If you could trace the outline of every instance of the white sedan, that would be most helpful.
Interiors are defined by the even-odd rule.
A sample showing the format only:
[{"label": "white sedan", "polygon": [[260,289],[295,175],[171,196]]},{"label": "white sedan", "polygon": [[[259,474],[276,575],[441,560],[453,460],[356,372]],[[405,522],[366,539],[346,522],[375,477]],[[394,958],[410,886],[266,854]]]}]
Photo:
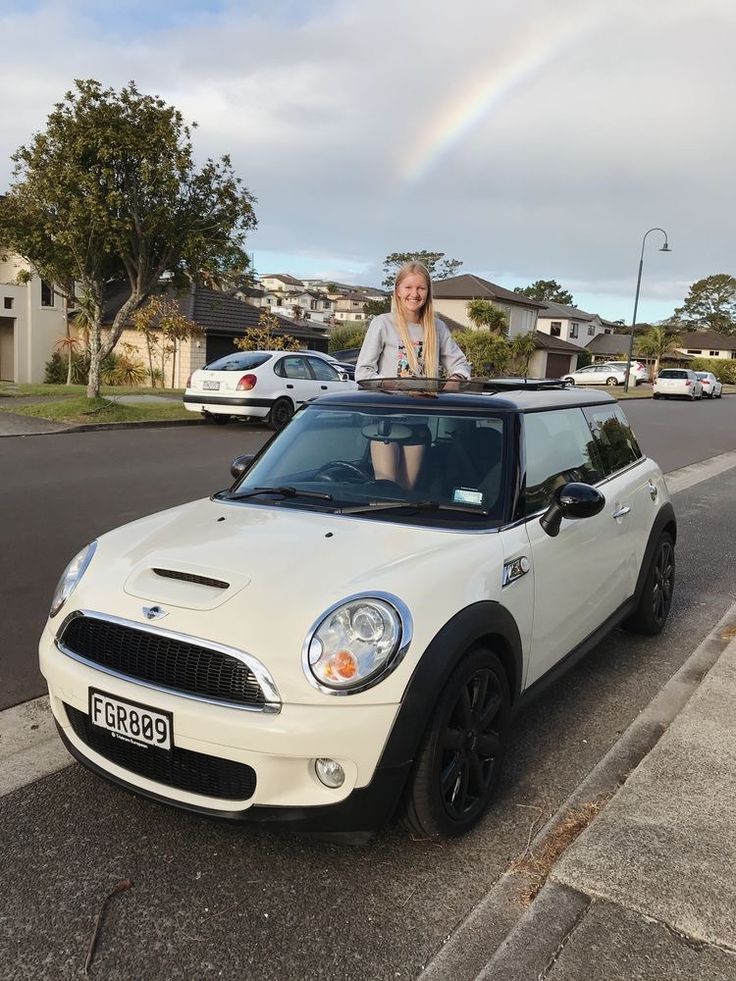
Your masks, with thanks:
[{"label": "white sedan", "polygon": [[695,372],[689,369],[668,368],[660,371],[653,385],[653,398],[685,397],[691,400],[703,398],[703,387]]},{"label": "white sedan", "polygon": [[280,350],[234,352],[193,372],[189,379],[183,399],[185,408],[219,424],[224,424],[233,416],[266,419],[273,429],[280,430],[303,403],[318,396],[357,387],[328,357],[314,351],[293,352]]},{"label": "white sedan", "polygon": [[696,374],[702,386],[704,398],[722,398],[722,384],[712,372],[701,371]]},{"label": "white sedan", "polygon": [[606,385],[611,387],[624,384],[626,373],[624,369],[607,364],[592,364],[563,376],[562,380],[571,385]]}]

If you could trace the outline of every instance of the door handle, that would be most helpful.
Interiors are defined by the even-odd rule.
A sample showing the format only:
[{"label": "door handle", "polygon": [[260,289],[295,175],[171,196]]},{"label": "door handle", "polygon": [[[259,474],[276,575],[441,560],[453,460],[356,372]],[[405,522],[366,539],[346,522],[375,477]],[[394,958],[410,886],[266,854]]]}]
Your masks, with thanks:
[{"label": "door handle", "polygon": [[615,519],[623,518],[630,513],[631,509],[629,506],[623,506],[614,511],[612,517]]},{"label": "door handle", "polygon": [[322,385],[320,386],[322,390],[327,390],[327,385]]},{"label": "door handle", "polygon": [[288,389],[293,389],[294,387],[294,385],[292,384],[288,384],[287,382],[286,387]]}]

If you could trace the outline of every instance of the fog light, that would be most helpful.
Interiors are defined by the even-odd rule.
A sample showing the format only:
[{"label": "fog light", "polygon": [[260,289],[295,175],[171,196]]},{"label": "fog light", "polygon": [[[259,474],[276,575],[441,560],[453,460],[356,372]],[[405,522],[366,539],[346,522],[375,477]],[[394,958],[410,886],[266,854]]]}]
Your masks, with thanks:
[{"label": "fog light", "polygon": [[320,758],[315,761],[315,771],[320,781],[328,788],[335,789],[341,787],[345,779],[345,773],[341,765],[332,759]]}]

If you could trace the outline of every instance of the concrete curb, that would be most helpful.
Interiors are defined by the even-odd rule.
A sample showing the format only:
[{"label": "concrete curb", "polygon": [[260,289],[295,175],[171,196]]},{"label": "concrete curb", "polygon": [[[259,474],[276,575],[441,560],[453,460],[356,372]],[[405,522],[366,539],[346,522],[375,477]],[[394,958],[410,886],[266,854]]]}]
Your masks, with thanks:
[{"label": "concrete curb", "polygon": [[[19,438],[35,436],[58,435],[63,434],[109,430],[119,430],[145,428],[167,428],[179,426],[207,425],[206,421],[198,418],[191,419],[169,420],[111,423],[72,425],[65,425],[64,428],[41,431],[36,431],[8,433],[0,433],[0,438]],[[3,418],[0,413],[0,424]]]},{"label": "concrete curb", "polygon": [[[541,916],[547,907],[554,910],[555,929],[564,938],[574,929],[588,904],[587,897],[561,902],[559,890],[581,896],[573,890],[548,882],[528,909],[522,907],[522,893],[531,883],[527,876],[506,872],[468,915],[421,973],[419,981],[476,981],[509,981],[513,978],[527,979],[540,975],[531,968],[541,960],[547,963],[552,945],[546,930],[540,929]],[[734,604],[679,669],[567,799],[531,842],[530,853],[540,852],[545,842],[568,815],[590,801],[615,794],[630,774],[654,747],[671,723],[683,709],[709,671],[736,636],[736,608]],[[517,955],[521,949],[530,974],[513,974],[508,956],[510,949]]]}]

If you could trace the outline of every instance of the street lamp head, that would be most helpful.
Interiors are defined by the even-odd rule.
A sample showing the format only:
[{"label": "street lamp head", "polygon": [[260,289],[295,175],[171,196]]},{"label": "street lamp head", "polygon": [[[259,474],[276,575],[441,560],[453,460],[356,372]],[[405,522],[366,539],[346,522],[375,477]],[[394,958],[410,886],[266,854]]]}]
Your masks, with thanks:
[{"label": "street lamp head", "polygon": [[666,240],[664,244],[660,249],[659,252],[670,252],[672,251],[669,246]]}]

